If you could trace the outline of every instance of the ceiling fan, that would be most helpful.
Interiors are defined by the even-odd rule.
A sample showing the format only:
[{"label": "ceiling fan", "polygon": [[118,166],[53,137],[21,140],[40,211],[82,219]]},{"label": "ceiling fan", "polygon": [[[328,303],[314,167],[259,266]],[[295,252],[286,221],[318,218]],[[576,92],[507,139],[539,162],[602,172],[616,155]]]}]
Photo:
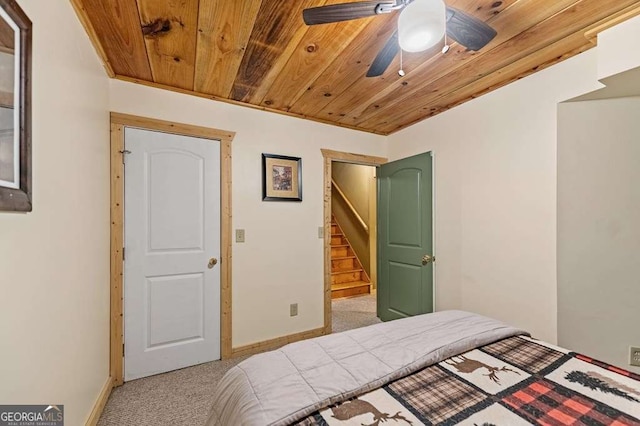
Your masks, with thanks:
[{"label": "ceiling fan", "polygon": [[[396,0],[392,1],[367,1],[320,6],[303,10],[303,19],[308,26],[352,20],[401,11],[398,21],[398,28],[378,54],[367,72],[366,77],[375,77],[383,74],[401,49],[408,52],[421,52],[437,44],[445,34],[469,50],[478,51],[489,43],[497,34],[494,29],[482,21],[455,8],[446,6],[443,0]],[[400,75],[404,74],[401,69]]]}]

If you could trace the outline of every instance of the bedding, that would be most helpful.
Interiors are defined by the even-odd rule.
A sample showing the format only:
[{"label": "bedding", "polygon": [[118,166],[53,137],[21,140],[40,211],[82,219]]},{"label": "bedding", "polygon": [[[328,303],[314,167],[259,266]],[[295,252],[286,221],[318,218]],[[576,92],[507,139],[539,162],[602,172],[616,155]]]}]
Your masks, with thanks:
[{"label": "bedding", "polygon": [[302,426],[341,426],[354,425],[377,426],[384,422],[400,426],[407,425],[526,425],[531,424],[556,425],[640,425],[640,376],[608,365],[578,354],[522,336],[516,336],[499,341],[450,358],[390,383],[381,388],[318,411],[295,424]]},{"label": "bedding", "polygon": [[527,333],[486,317],[459,311],[447,311],[398,320],[290,344],[280,349],[251,357],[229,370],[216,389],[207,425],[285,425],[297,423],[303,425],[378,425],[382,423],[403,425],[460,424],[480,425],[503,424],[624,424],[640,425],[640,383],[637,376],[530,338]]}]

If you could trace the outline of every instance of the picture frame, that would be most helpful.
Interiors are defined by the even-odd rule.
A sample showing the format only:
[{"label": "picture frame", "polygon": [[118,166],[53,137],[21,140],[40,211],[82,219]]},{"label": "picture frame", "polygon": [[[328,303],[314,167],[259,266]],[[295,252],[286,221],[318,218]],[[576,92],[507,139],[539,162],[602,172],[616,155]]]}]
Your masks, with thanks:
[{"label": "picture frame", "polygon": [[0,0],[0,211],[17,212],[28,212],[32,211],[31,123],[32,23],[15,0]]},{"label": "picture frame", "polygon": [[298,157],[294,157],[262,153],[262,201],[285,201],[302,202],[302,159]]}]

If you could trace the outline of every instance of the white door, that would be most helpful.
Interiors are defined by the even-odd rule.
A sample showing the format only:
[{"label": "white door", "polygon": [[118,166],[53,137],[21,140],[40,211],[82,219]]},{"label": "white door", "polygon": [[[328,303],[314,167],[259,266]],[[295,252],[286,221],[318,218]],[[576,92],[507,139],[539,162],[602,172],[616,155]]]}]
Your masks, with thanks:
[{"label": "white door", "polygon": [[130,128],[125,128],[125,135],[125,168],[125,224],[124,305],[125,381],[215,360],[220,358],[220,267],[210,259],[220,260],[220,142],[216,141]]}]

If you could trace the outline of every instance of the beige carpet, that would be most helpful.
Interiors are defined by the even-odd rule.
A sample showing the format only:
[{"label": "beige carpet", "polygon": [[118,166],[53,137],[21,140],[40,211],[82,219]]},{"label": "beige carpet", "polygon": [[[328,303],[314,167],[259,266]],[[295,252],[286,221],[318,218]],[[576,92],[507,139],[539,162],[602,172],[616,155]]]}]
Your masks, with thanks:
[{"label": "beige carpet", "polygon": [[[237,358],[229,360],[212,362],[134,381],[128,382],[113,391],[98,424],[100,426],[121,426],[204,425],[212,397],[214,387],[227,370],[245,358]],[[375,315],[376,303],[374,295],[333,301],[332,308],[333,333],[381,322]]]}]

